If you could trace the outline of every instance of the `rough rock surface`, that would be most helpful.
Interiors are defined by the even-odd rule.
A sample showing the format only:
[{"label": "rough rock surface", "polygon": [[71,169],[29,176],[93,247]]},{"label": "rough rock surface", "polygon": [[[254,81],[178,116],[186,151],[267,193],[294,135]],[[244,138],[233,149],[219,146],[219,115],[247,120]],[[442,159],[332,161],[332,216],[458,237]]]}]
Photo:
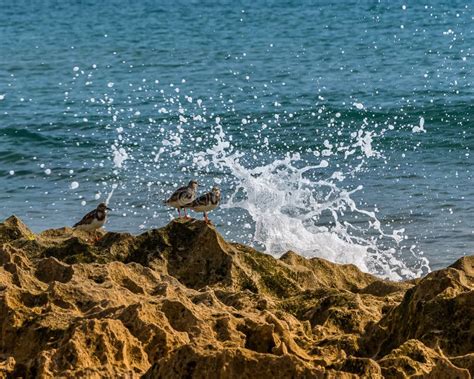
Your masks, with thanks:
[{"label": "rough rock surface", "polygon": [[0,224],[0,377],[175,378],[317,378],[394,377],[470,378],[474,371],[474,257],[464,257],[446,269],[434,272],[417,281],[398,283],[385,281],[360,271],[354,265],[337,265],[322,259],[305,259],[291,251],[277,259],[246,246],[226,242],[213,227],[196,220],[176,220],[162,228],[139,235],[103,233],[96,243],[96,236],[66,228],[51,230],[35,235],[18,219],[13,216]]}]

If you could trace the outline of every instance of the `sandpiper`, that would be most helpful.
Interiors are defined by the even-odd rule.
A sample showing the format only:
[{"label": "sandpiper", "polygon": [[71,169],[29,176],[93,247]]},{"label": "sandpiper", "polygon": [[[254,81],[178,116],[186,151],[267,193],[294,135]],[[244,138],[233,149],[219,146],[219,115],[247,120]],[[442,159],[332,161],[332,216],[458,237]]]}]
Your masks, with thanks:
[{"label": "sandpiper", "polygon": [[219,188],[214,186],[211,191],[199,197],[191,203],[188,207],[197,212],[203,212],[205,221],[206,223],[210,223],[210,220],[208,219],[207,212],[211,211],[217,207],[220,201],[221,197],[221,192]]},{"label": "sandpiper", "polygon": [[194,201],[196,197],[196,193],[198,184],[195,180],[191,180],[187,186],[180,187],[172,194],[168,200],[164,201],[165,204],[171,207],[177,208],[179,216],[181,218],[181,209],[184,209],[184,217],[186,218],[188,217],[186,213],[186,207]]},{"label": "sandpiper", "polygon": [[75,224],[73,228],[86,231],[94,231],[102,227],[106,221],[107,215],[107,211],[110,210],[105,203],[100,203],[96,209],[86,214],[82,219],[82,220]]}]

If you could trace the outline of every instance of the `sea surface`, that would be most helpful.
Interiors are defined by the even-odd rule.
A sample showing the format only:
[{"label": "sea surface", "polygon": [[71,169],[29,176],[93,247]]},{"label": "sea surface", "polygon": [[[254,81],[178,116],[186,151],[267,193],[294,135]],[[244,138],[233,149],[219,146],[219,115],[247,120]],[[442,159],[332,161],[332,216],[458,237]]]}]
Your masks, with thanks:
[{"label": "sea surface", "polygon": [[106,229],[138,233],[167,223],[178,214],[161,203],[178,186],[197,178],[202,193],[219,184],[223,193],[222,205],[209,216],[226,239],[251,244],[276,256],[290,249],[309,257],[320,256],[337,262],[357,264],[363,270],[394,279],[415,277],[450,264],[461,256],[474,253],[474,86],[474,3],[466,1],[274,1],[76,1],[0,1],[0,219],[16,213],[35,231],[73,224],[101,201],[108,200],[112,210]]}]

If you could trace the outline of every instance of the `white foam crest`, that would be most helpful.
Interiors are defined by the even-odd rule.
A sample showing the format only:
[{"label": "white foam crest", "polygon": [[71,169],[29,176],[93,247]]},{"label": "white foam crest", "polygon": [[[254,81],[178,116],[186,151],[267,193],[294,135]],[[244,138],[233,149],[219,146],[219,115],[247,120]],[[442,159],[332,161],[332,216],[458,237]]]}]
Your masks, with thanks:
[{"label": "white foam crest", "polygon": [[122,168],[124,163],[128,158],[129,160],[129,156],[125,148],[121,147],[118,148],[114,145],[112,145],[113,161],[116,168]]},{"label": "white foam crest", "polygon": [[[232,145],[226,140],[222,125],[217,124],[215,137],[217,143],[205,152],[196,154],[194,162],[203,168],[211,164],[221,171],[229,171],[235,182],[235,188],[224,208],[242,208],[248,212],[255,224],[254,241],[264,245],[267,252],[278,256],[287,251],[292,250],[307,257],[321,257],[337,263],[356,264],[361,270],[399,281],[404,277],[417,277],[421,270],[412,270],[397,256],[395,248],[383,249],[378,245],[380,238],[390,238],[396,245],[400,240],[401,230],[388,234],[384,233],[375,212],[359,209],[351,196],[359,187],[351,191],[339,187],[331,178],[323,180],[311,180],[307,174],[315,170],[324,170],[328,165],[327,161],[322,161],[318,164],[299,168],[298,163],[305,165],[298,154],[288,155],[267,165],[251,168],[245,167],[241,162],[242,154],[234,150]],[[346,220],[341,221],[343,215],[348,212],[366,220],[361,227]]]},{"label": "white foam crest", "polygon": [[115,183],[113,184],[112,185],[112,189],[108,195],[106,200],[105,203],[107,205],[109,204],[115,190],[118,186],[119,185]]}]

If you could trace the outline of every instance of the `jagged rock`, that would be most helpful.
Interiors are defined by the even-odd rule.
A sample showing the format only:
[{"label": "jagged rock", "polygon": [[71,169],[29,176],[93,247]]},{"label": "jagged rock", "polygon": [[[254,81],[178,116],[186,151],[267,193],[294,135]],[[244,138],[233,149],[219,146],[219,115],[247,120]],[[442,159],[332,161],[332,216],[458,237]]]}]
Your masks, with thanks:
[{"label": "jagged rock", "polygon": [[201,378],[308,377],[369,378],[420,376],[465,378],[473,373],[473,257],[463,258],[450,267],[415,281],[396,283],[383,280],[362,272],[352,265],[337,265],[320,258],[306,259],[290,251],[278,259],[243,245],[227,243],[214,228],[200,221],[176,220],[164,227],[135,236],[125,233],[87,233],[67,228],[49,230],[35,235],[18,219],[13,216],[0,224],[0,377],[146,377],[150,378],[187,377]]},{"label": "jagged rock", "polygon": [[448,359],[427,347],[422,342],[415,340],[409,340],[379,360],[379,364],[382,368],[382,372],[385,377],[422,377],[443,378],[471,378],[468,370],[454,366]]},{"label": "jagged rock", "polygon": [[381,310],[384,303],[378,299],[370,296],[363,296],[347,291],[332,291],[324,290],[319,292],[315,306],[305,316],[310,322],[313,327],[318,326],[320,331],[324,331],[325,334],[342,334],[353,333],[362,334],[369,323],[374,323],[381,318]]},{"label": "jagged rock", "polygon": [[454,365],[460,368],[464,368],[468,370],[470,372],[471,376],[474,376],[474,353],[469,353],[471,354],[462,355],[464,356],[450,357],[449,359]]},{"label": "jagged rock", "polygon": [[401,303],[386,314],[367,336],[366,343],[370,352],[382,356],[411,339],[418,339],[430,348],[441,348],[445,354],[452,356],[465,355],[473,352],[474,346],[474,268],[474,256],[462,258],[448,268],[431,273],[422,279],[412,288],[407,290]]},{"label": "jagged rock", "polygon": [[306,363],[291,355],[276,355],[260,353],[245,349],[212,349],[212,345],[205,349],[197,349],[187,345],[175,350],[168,358],[154,364],[144,375],[144,379],[167,378],[210,378],[223,377],[232,379],[249,378],[287,378],[291,377],[308,378],[324,378],[325,370]]},{"label": "jagged rock", "polygon": [[[286,263],[297,276],[302,289],[314,289],[315,287],[324,288],[334,288],[342,290],[346,290],[356,292],[371,284],[381,282],[376,280],[373,275],[367,274],[362,272],[354,265],[350,264],[340,265],[336,265],[322,258],[316,258],[306,259],[290,251],[280,257],[280,261]],[[398,286],[394,282],[393,285]]]},{"label": "jagged rock", "polygon": [[4,360],[0,360],[0,378],[5,378],[12,377],[13,375],[14,370],[15,366],[15,359],[11,356]]},{"label": "jagged rock", "polygon": [[349,356],[340,363],[332,366],[338,373],[339,376],[341,372],[346,374],[353,374],[357,377],[361,377],[374,379],[378,379],[383,378],[382,371],[379,365],[373,360],[369,358],[364,358]]},{"label": "jagged rock", "polygon": [[43,350],[37,358],[31,374],[42,377],[55,377],[59,376],[66,377],[137,377],[149,367],[148,356],[143,350],[142,345],[119,320],[105,318],[101,320],[95,319],[78,320],[66,333],[63,339],[58,342],[58,346],[50,350]]},{"label": "jagged rock", "polygon": [[0,245],[13,241],[24,239],[33,239],[34,235],[24,223],[20,219],[15,216],[11,216],[0,224]]}]

